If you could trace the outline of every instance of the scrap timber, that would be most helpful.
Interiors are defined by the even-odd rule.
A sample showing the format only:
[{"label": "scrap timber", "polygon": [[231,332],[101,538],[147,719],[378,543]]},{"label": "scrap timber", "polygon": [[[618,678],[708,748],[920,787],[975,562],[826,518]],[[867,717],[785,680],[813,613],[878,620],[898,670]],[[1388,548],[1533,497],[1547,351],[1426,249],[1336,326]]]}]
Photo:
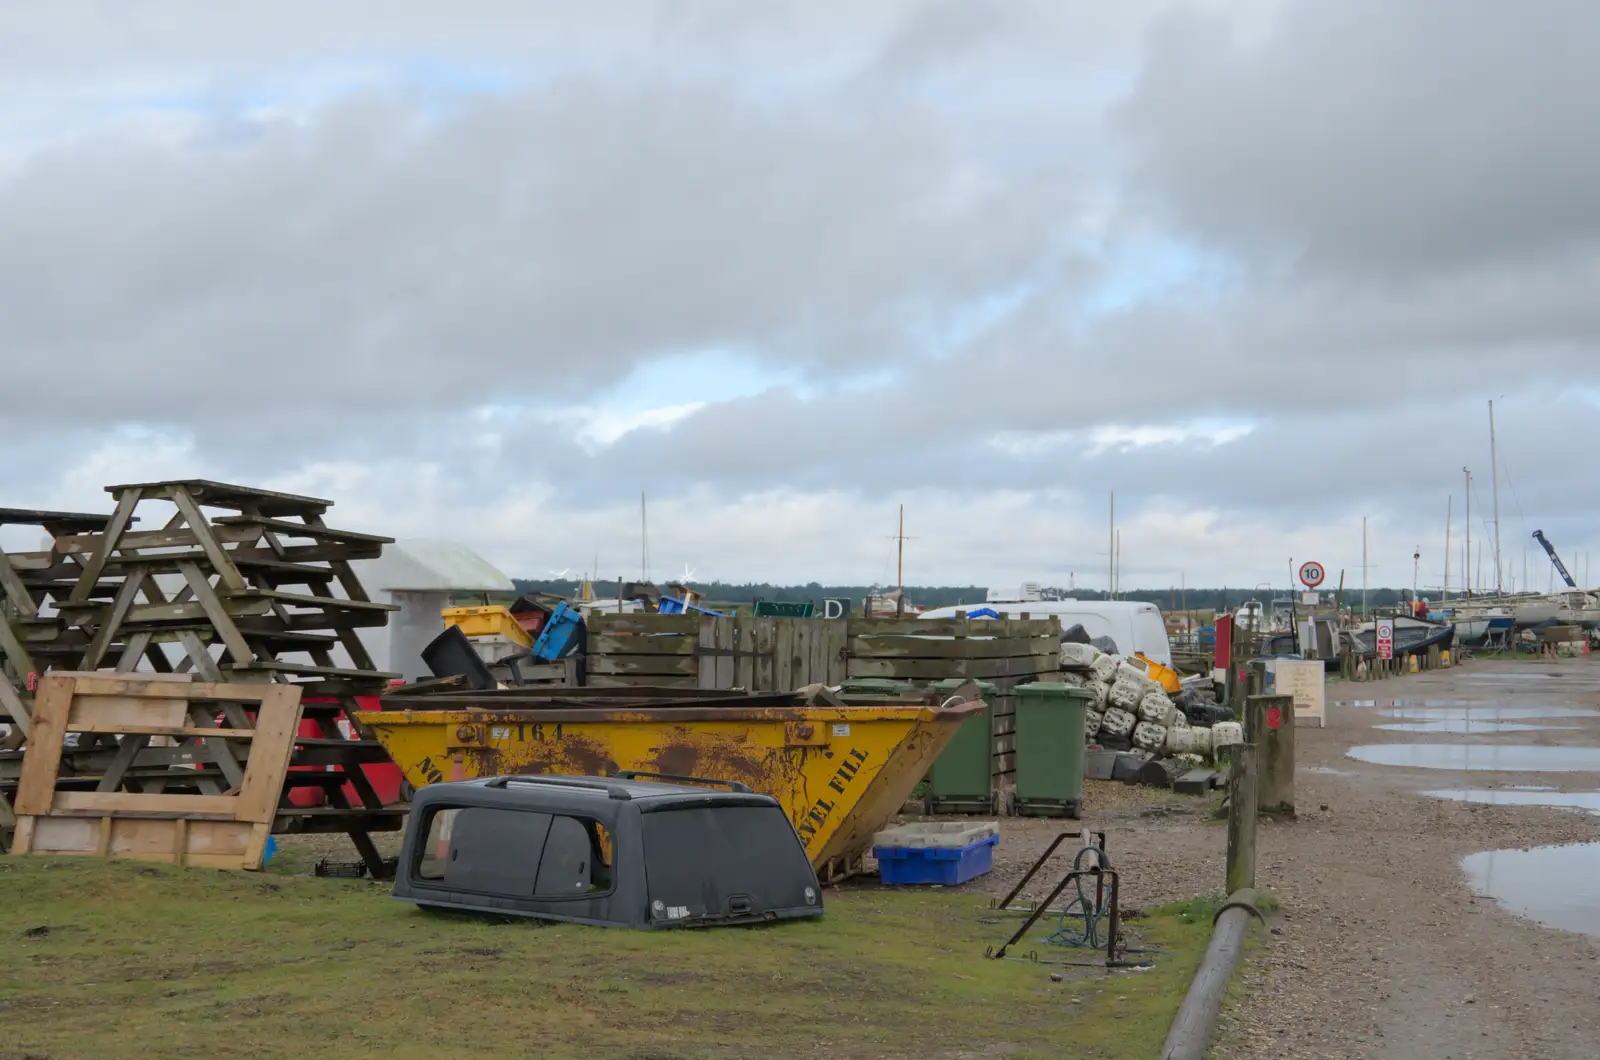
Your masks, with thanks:
[{"label": "scrap timber", "polygon": [[[109,516],[0,510],[0,519],[42,526],[53,540],[49,550],[10,554],[0,564],[0,638],[0,703],[26,741],[31,692],[39,676],[58,671],[179,674],[208,683],[284,684],[299,691],[304,720],[290,765],[289,769],[274,820],[275,831],[347,832],[374,874],[385,870],[369,832],[399,829],[404,810],[384,807],[362,767],[388,761],[380,745],[360,732],[357,697],[376,696],[394,675],[378,672],[357,631],[384,624],[395,606],[371,601],[351,567],[352,561],[377,558],[390,538],[335,529],[324,522],[329,500],[202,480],[180,480],[107,486],[115,505]],[[92,773],[106,767],[107,748],[93,741],[65,755],[63,769]],[[0,752],[0,797],[15,786],[19,773],[14,748]],[[294,788],[322,788],[323,799],[293,799]],[[358,798],[355,806],[342,794],[347,784]]]},{"label": "scrap timber", "polygon": [[[194,682],[190,674],[122,673],[48,673],[40,679],[30,739],[15,797],[14,854],[85,854],[238,869],[260,869],[277,814],[300,715],[300,690],[292,685]],[[104,745],[110,756],[99,772],[79,773],[69,760],[91,744]],[[158,763],[141,756],[158,741],[166,745]],[[71,734],[77,737],[73,749],[64,743]]]}]

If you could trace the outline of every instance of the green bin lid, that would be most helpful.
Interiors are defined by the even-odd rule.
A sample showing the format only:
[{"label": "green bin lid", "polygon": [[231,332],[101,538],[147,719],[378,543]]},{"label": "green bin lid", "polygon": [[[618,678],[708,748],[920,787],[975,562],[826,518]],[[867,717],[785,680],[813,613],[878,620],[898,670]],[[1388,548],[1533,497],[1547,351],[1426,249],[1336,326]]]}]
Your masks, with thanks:
[{"label": "green bin lid", "polygon": [[[948,678],[929,684],[928,689],[934,692],[953,692],[967,683],[972,679],[964,678]],[[998,694],[998,687],[991,682],[978,680],[974,682],[982,695],[990,696]]]},{"label": "green bin lid", "polygon": [[848,695],[899,695],[911,692],[914,687],[908,682],[885,678],[859,678],[844,681],[840,687],[842,693]]},{"label": "green bin lid", "polygon": [[1017,686],[1016,693],[1019,697],[1034,698],[1054,698],[1059,699],[1080,698],[1086,700],[1096,699],[1096,693],[1084,687],[1058,682],[1034,682]]}]

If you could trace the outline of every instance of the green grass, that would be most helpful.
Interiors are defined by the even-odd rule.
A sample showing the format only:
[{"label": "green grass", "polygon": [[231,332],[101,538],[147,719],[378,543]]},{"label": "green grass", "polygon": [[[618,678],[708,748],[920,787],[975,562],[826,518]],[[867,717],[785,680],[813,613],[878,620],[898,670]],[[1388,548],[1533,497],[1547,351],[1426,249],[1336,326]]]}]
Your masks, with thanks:
[{"label": "green grass", "polygon": [[[1153,971],[1123,972],[983,958],[984,946],[1002,941],[1018,922],[984,923],[981,896],[933,890],[844,889],[825,891],[825,918],[766,927],[649,933],[426,914],[387,897],[387,888],[367,881],[321,880],[278,873],[238,874],[76,858],[0,858],[0,947],[8,958],[0,978],[0,1056],[107,1057],[503,1056],[652,1058],[1061,1056],[1146,1058],[1155,1055],[1209,938],[1214,901],[1169,906],[1131,923],[1132,945],[1162,949]],[[1042,945],[1043,926],[1015,949],[1051,961],[1092,959],[1089,952]]]}]

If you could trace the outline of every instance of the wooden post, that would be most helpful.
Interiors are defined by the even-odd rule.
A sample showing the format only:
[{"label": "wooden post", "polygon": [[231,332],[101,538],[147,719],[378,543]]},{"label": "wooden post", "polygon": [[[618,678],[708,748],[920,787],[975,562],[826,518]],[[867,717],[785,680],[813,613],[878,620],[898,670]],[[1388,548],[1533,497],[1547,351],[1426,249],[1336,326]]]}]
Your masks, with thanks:
[{"label": "wooden post", "polygon": [[1251,646],[1246,641],[1247,633],[1235,622],[1230,642],[1228,680],[1228,704],[1234,712],[1235,717],[1242,717],[1247,692],[1246,679],[1241,678],[1241,671],[1253,653]]},{"label": "wooden post", "polygon": [[1266,660],[1252,660],[1248,666],[1248,672],[1247,697],[1263,695],[1266,690],[1267,664]]},{"label": "wooden post", "polygon": [[1254,886],[1256,871],[1257,786],[1255,748],[1247,743],[1234,748],[1234,757],[1228,780],[1229,809],[1226,858],[1226,890],[1231,893]]},{"label": "wooden post", "polygon": [[1294,743],[1295,725],[1293,696],[1285,695],[1259,695],[1248,698],[1246,709],[1246,740],[1255,748],[1257,780],[1256,789],[1257,803],[1261,813],[1294,818]]}]

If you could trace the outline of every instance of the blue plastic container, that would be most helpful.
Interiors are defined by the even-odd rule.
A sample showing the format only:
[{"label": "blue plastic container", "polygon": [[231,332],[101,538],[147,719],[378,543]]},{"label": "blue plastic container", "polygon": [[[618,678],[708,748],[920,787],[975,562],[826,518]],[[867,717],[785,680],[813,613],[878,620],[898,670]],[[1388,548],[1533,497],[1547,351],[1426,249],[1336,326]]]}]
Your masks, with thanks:
[{"label": "blue plastic container", "polygon": [[552,612],[532,649],[532,656],[552,662],[559,660],[577,648],[580,631],[584,628],[581,614],[563,601]]},{"label": "blue plastic container", "polygon": [[961,848],[939,847],[914,848],[900,847],[875,847],[873,853],[879,864],[881,882],[887,885],[904,885],[927,884],[958,885],[992,871],[993,850],[999,839],[998,835],[992,835]]}]

